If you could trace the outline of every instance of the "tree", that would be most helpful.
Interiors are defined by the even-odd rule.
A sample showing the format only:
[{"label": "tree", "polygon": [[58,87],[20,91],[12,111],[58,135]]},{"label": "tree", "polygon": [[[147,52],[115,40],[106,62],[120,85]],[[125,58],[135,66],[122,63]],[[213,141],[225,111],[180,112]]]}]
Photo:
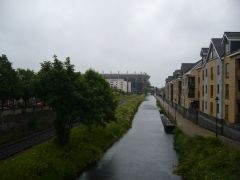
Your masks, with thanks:
[{"label": "tree", "polygon": [[18,84],[19,94],[20,97],[23,98],[24,102],[24,108],[26,108],[28,103],[29,98],[34,96],[34,94],[33,83],[35,78],[35,74],[32,70],[26,69],[28,70],[22,69],[17,69]]},{"label": "tree", "polygon": [[90,69],[83,75],[85,88],[83,93],[85,98],[84,101],[84,112],[82,115],[83,120],[82,118],[83,123],[84,123],[91,126],[92,124],[96,125],[100,125],[104,126],[108,121],[115,120],[115,110],[117,106],[117,102],[114,97],[113,93],[108,82],[99,74],[93,70],[91,69]]},{"label": "tree", "polygon": [[80,114],[80,110],[82,101],[81,91],[82,89],[82,85],[81,74],[74,72],[74,66],[70,62],[70,58],[67,58],[65,62],[59,61],[55,55],[54,57],[54,62],[46,61],[41,64],[41,69],[37,75],[36,84],[38,88],[38,93],[40,97],[44,99],[49,106],[53,108],[57,115],[56,119],[54,123],[55,128],[58,142],[62,145],[66,144],[69,140],[69,136],[72,125],[72,120],[76,118]]},{"label": "tree", "polygon": [[6,55],[2,55],[1,57],[0,55],[0,95],[1,105],[1,109],[3,109],[4,104],[5,100],[14,99],[16,95],[17,79],[16,73],[14,69],[13,70],[12,65],[9,61]]}]

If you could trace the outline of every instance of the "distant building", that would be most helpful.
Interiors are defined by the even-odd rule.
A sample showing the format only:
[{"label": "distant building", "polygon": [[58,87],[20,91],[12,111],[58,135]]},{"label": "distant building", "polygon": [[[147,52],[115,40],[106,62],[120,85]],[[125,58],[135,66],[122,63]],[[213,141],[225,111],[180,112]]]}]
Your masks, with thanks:
[{"label": "distant building", "polygon": [[108,83],[109,83],[111,88],[117,89],[124,92],[131,92],[131,82],[128,82],[123,79],[106,79]]},{"label": "distant building", "polygon": [[148,74],[144,73],[142,74],[102,74],[103,77],[107,80],[120,79],[126,81],[128,85],[130,81],[130,89],[128,88],[130,92],[137,93],[142,93],[144,92],[144,88],[148,88],[150,87],[150,83],[149,80],[150,76]]}]

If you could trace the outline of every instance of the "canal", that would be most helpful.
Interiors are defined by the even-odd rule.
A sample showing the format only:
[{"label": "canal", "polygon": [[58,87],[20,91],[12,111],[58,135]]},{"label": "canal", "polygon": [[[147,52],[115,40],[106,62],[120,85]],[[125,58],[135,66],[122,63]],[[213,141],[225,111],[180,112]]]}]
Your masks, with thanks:
[{"label": "canal", "polygon": [[170,180],[181,179],[180,177],[173,174],[173,170],[177,163],[177,156],[173,146],[173,135],[165,134],[160,118],[155,98],[152,96],[147,96],[145,100],[141,105],[133,120],[132,128],[117,142],[108,150],[100,161],[93,167],[84,172],[79,178],[79,180]]}]

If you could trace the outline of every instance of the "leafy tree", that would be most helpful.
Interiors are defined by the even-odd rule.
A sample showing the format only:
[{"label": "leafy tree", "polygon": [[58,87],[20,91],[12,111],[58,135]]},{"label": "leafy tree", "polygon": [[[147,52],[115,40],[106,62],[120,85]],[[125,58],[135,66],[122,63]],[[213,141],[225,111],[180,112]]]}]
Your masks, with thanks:
[{"label": "leafy tree", "polygon": [[69,141],[69,136],[72,125],[72,120],[76,118],[80,113],[79,109],[81,108],[82,98],[81,94],[82,86],[81,74],[74,72],[74,66],[70,62],[70,58],[67,58],[65,62],[59,61],[55,55],[54,58],[54,62],[46,61],[41,64],[41,69],[39,72],[35,83],[38,89],[38,93],[41,98],[45,99],[47,104],[55,111],[57,115],[56,119],[54,123],[55,128],[58,142],[63,145]]},{"label": "leafy tree", "polygon": [[12,68],[12,64],[9,61],[6,55],[2,55],[1,57],[0,55],[0,97],[2,109],[1,107],[2,110],[4,105],[5,100],[12,99],[14,99],[16,95],[16,90],[17,78],[15,70]]},{"label": "leafy tree", "polygon": [[18,84],[19,88],[19,95],[24,101],[24,105],[25,109],[27,107],[29,98],[34,96],[34,94],[33,83],[35,78],[35,74],[32,70],[26,69],[28,70],[22,69],[17,69],[17,75],[19,82]]},{"label": "leafy tree", "polygon": [[117,106],[117,102],[114,97],[113,93],[108,82],[98,73],[91,69],[90,69],[83,75],[84,79],[84,83],[85,87],[83,92],[85,97],[84,102],[84,113],[82,114],[83,122],[84,123],[91,126],[92,124],[96,125],[100,125],[104,126],[105,124],[106,123],[112,120],[115,120],[115,110]]}]

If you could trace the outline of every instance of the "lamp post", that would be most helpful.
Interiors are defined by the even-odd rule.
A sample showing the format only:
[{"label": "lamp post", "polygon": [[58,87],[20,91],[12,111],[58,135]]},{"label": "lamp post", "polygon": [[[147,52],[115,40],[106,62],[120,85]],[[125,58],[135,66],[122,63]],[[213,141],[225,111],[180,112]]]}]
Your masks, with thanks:
[{"label": "lamp post", "polygon": [[218,131],[217,124],[218,118],[217,117],[218,111],[217,113],[218,109],[218,106],[217,108],[218,103],[218,99],[219,101],[218,97],[215,98],[216,104],[216,118],[215,122],[216,128],[216,139],[218,136]]}]

